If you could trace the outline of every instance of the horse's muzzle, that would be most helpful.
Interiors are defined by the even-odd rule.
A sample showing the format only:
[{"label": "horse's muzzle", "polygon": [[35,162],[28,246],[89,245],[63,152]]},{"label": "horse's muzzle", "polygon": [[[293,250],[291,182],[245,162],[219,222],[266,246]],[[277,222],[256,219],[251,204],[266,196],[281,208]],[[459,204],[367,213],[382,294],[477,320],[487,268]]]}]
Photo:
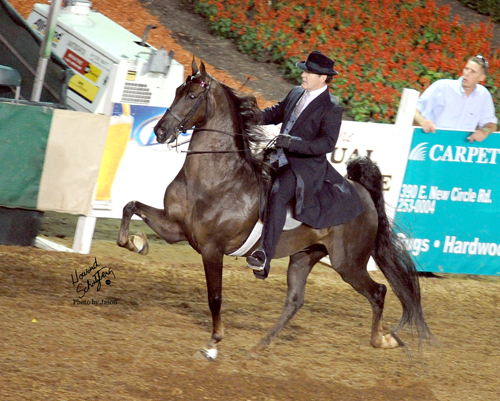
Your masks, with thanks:
[{"label": "horse's muzzle", "polygon": [[162,144],[165,143],[165,142],[167,138],[167,134],[166,129],[158,125],[154,127],[154,132],[156,136],[158,143]]}]

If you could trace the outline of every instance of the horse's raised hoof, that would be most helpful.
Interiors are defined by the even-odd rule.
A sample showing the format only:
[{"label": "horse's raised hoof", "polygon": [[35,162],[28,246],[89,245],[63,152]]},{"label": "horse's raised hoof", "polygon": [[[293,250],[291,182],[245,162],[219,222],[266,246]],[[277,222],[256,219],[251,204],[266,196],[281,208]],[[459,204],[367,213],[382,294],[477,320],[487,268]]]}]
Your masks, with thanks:
[{"label": "horse's raised hoof", "polygon": [[147,255],[149,251],[149,246],[146,234],[140,232],[129,236],[127,241],[125,242],[119,239],[117,242],[118,246],[123,247],[133,252],[136,252],[143,255]]},{"label": "horse's raised hoof", "polygon": [[130,236],[130,241],[132,242],[136,249],[135,251],[142,255],[147,255],[149,251],[149,245],[146,234],[140,232]]},{"label": "horse's raised hoof", "polygon": [[212,362],[213,362],[216,360],[218,352],[217,348],[212,348],[208,349],[204,348],[199,351],[199,354],[205,358],[205,360]]}]

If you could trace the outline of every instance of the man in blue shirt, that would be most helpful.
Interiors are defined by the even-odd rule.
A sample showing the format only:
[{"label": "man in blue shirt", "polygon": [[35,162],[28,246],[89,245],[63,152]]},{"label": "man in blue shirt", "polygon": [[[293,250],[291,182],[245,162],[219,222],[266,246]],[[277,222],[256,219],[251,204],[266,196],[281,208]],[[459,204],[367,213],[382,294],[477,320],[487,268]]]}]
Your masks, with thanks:
[{"label": "man in blue shirt", "polygon": [[417,124],[421,126],[426,133],[435,133],[437,128],[459,129],[472,131],[471,135],[467,138],[469,142],[482,141],[490,134],[496,131],[498,120],[496,116],[491,94],[480,82],[486,80],[489,64],[481,55],[469,58],[464,68],[462,76],[458,80],[444,79],[436,81],[423,92],[418,100],[414,119]]}]

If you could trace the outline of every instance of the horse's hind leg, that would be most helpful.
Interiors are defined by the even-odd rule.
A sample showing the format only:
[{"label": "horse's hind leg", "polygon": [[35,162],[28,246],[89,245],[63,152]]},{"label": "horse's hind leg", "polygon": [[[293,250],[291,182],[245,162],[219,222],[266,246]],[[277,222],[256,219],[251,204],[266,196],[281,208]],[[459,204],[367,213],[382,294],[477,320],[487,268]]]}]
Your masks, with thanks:
[{"label": "horse's hind leg", "polygon": [[348,267],[334,268],[341,276],[344,281],[348,283],[359,293],[367,298],[372,308],[373,315],[372,320],[371,345],[376,348],[384,348],[388,349],[395,348],[404,344],[393,334],[383,334],[383,326],[382,319],[386,292],[387,288],[385,285],[377,283],[371,278],[366,268],[367,262],[359,264],[352,264]]},{"label": "horse's hind leg", "polygon": [[154,231],[169,243],[179,242],[186,239],[176,224],[168,221],[164,211],[141,203],[136,201],[130,201],[124,208],[117,244],[121,247],[143,254],[147,254],[149,247],[146,235],[141,233],[134,235],[129,235],[129,228],[131,219],[134,214],[141,217],[146,224]]},{"label": "horse's hind leg", "polygon": [[274,325],[261,340],[258,345],[254,347],[253,352],[257,352],[269,346],[271,342],[280,332],[284,327],[293,317],[302,306],[304,302],[306,282],[309,275],[315,264],[323,257],[327,255],[326,249],[322,246],[318,245],[309,248],[305,250],[290,256],[290,260],[287,275],[287,281],[288,289],[285,304],[282,312],[278,320]]}]

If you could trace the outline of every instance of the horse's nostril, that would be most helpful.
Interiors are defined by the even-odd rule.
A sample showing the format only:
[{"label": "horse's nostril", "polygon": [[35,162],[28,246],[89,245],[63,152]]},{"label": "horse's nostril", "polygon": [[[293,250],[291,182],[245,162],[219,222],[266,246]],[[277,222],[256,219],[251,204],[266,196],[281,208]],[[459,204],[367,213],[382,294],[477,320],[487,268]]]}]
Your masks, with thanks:
[{"label": "horse's nostril", "polygon": [[154,128],[154,132],[159,143],[164,143],[165,139],[165,136],[166,132],[164,128],[158,126]]}]

